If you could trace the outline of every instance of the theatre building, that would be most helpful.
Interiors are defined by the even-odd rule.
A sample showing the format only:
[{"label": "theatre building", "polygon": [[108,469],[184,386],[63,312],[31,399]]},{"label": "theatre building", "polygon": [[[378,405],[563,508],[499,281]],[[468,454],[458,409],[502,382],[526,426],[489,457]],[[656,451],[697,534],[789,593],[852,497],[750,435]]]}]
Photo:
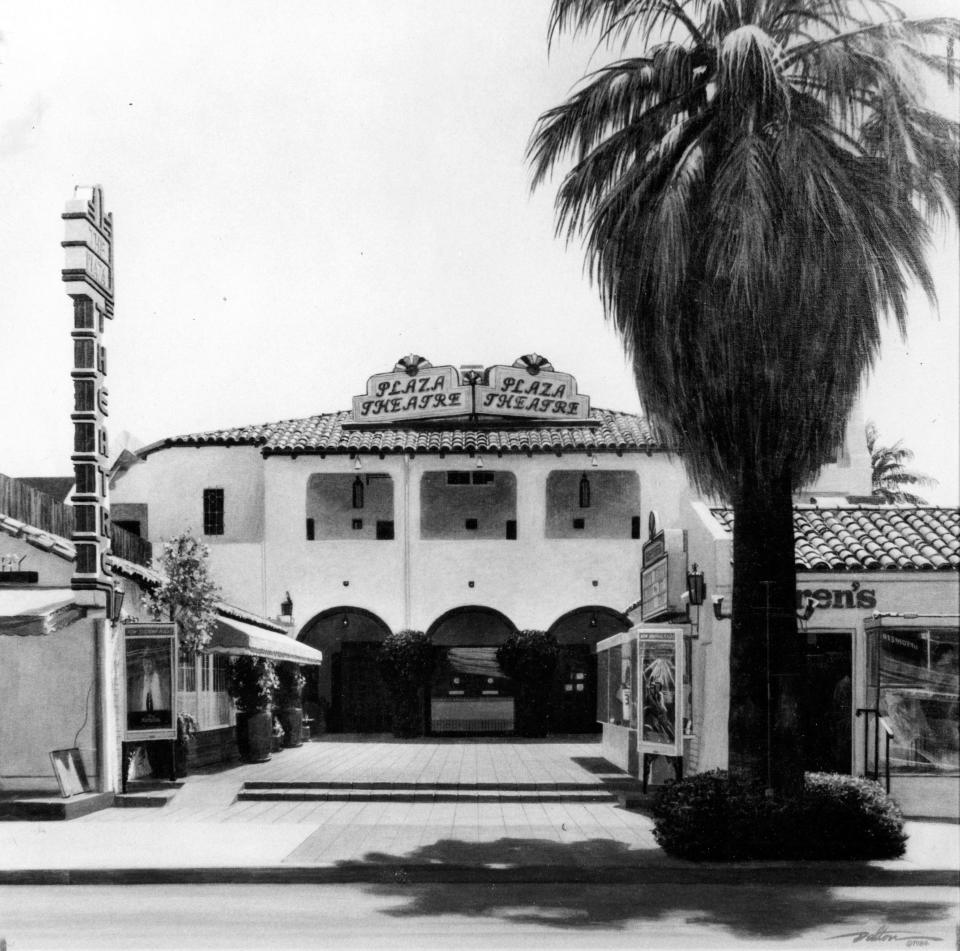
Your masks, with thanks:
[{"label": "theatre building", "polygon": [[[485,368],[434,366],[414,354],[371,378],[350,409],[300,419],[173,437],[129,455],[113,473],[111,491],[113,522],[157,542],[190,528],[210,546],[213,572],[227,600],[263,616],[282,617],[295,638],[323,652],[324,663],[312,672],[311,700],[325,707],[329,729],[353,732],[389,730],[389,710],[375,655],[385,634],[407,628],[429,632],[441,653],[428,711],[428,729],[435,734],[495,733],[513,730],[513,688],[496,664],[496,648],[516,629],[553,631],[563,651],[554,683],[554,732],[598,732],[595,644],[632,626],[625,609],[638,598],[642,552],[652,511],[659,525],[681,526],[693,502],[682,468],[641,416],[593,407],[571,374],[556,371],[545,358],[532,353],[512,363]],[[869,491],[864,448],[828,467],[819,486],[851,492]],[[860,446],[862,425],[849,444]]]}]

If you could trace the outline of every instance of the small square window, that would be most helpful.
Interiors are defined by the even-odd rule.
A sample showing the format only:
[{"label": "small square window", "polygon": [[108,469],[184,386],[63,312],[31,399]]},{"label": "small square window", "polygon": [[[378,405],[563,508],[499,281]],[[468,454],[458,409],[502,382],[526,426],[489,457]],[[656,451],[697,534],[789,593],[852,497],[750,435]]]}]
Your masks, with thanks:
[{"label": "small square window", "polygon": [[394,540],[394,522],[391,520],[385,520],[376,522],[376,540]]},{"label": "small square window", "polygon": [[224,490],[220,488],[203,489],[203,522],[205,535],[224,535]]},{"label": "small square window", "polygon": [[476,471],[472,473],[472,483],[475,485],[484,485],[493,484],[495,480],[494,478],[495,474],[493,472],[483,471]]},{"label": "small square window", "polygon": [[471,474],[469,471],[447,471],[447,485],[469,485]]},{"label": "small square window", "polygon": [[633,516],[631,520],[631,539],[641,539],[641,520],[639,516]]},{"label": "small square window", "polygon": [[506,532],[505,536],[507,540],[517,540],[517,524],[516,520],[506,520]]},{"label": "small square window", "polygon": [[353,518],[352,521],[352,530],[362,530],[363,526],[363,519],[359,518]]},{"label": "small square window", "polygon": [[478,520],[475,518],[469,518],[465,520],[465,526],[466,530],[478,530]]},{"label": "small square window", "polygon": [[577,530],[581,530],[585,529],[585,518],[574,518],[572,521],[573,529]]},{"label": "small square window", "polygon": [[306,518],[306,540],[315,540],[315,522],[313,518]]}]

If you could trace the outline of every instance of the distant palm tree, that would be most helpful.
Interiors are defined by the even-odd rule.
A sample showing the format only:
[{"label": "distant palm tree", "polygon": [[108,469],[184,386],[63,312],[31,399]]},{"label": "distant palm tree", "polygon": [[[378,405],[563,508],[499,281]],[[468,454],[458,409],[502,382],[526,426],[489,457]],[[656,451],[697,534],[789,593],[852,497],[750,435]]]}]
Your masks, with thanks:
[{"label": "distant palm tree", "polygon": [[906,486],[923,486],[932,487],[938,484],[937,480],[925,475],[911,471],[905,467],[914,459],[914,452],[902,446],[902,439],[890,446],[877,445],[879,433],[874,421],[868,421],[865,428],[867,447],[871,457],[872,477],[872,495],[886,503],[906,503],[918,505],[927,505],[927,500],[906,490]]},{"label": "distant palm tree", "polygon": [[863,375],[878,353],[882,317],[891,312],[904,332],[909,282],[914,279],[933,297],[933,282],[924,260],[931,219],[958,210],[958,125],[925,107],[919,76],[926,69],[946,75],[947,58],[924,49],[925,39],[960,36],[960,22],[946,18],[910,20],[885,0],[553,0],[548,34],[598,34],[602,45],[617,45],[623,56],[592,73],[569,99],[540,116],[529,147],[535,189],[561,164],[571,163],[556,198],[558,234],[585,239],[589,272],[631,358],[642,405],[667,439],[681,450],[686,469],[699,490],[732,503],[735,518],[729,738],[731,766],[779,789],[796,789],[803,780],[796,683],[804,649],[796,629],[792,493],[812,481],[838,445]]}]

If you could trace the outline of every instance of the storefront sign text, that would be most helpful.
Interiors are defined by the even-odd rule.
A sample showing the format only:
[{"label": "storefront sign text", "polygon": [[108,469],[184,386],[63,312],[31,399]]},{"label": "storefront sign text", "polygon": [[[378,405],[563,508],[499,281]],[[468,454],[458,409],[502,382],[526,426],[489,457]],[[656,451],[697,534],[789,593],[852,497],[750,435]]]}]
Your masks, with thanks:
[{"label": "storefront sign text", "polygon": [[871,609],[877,606],[876,590],[860,588],[857,582],[849,589],[839,589],[833,590],[824,588],[796,590],[796,605],[798,610],[802,610],[808,598],[815,599],[818,609]]}]

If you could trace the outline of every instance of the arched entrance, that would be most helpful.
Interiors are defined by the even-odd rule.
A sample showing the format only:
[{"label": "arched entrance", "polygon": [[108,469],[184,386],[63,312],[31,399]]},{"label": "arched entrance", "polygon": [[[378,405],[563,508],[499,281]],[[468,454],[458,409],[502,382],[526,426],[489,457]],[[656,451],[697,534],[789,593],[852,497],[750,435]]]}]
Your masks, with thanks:
[{"label": "arched entrance", "polygon": [[503,613],[481,606],[465,606],[446,612],[430,626],[429,631],[437,652],[437,662],[430,694],[430,730],[435,734],[509,733],[514,729],[514,683],[502,673],[496,659],[496,650],[517,628]]},{"label": "arched entrance", "polygon": [[391,630],[378,616],[361,608],[344,606],[327,610],[317,615],[306,624],[297,639],[324,652],[324,662],[319,668],[310,668],[305,696],[305,705],[312,702],[326,707],[327,728],[333,732],[388,732],[391,727],[390,703],[386,687],[381,676],[377,656],[380,643]]},{"label": "arched entrance", "polygon": [[556,620],[549,630],[556,637],[560,647],[560,657],[556,674],[553,697],[552,730],[558,733],[598,733],[601,729],[596,717],[597,695],[597,661],[593,650],[598,641],[629,629],[632,624],[625,615],[604,606],[586,606],[569,612]]}]

